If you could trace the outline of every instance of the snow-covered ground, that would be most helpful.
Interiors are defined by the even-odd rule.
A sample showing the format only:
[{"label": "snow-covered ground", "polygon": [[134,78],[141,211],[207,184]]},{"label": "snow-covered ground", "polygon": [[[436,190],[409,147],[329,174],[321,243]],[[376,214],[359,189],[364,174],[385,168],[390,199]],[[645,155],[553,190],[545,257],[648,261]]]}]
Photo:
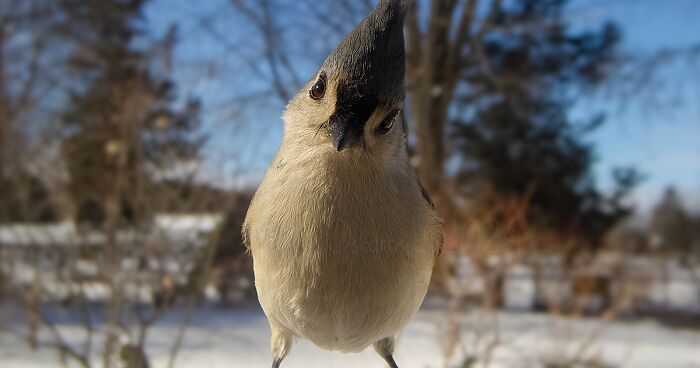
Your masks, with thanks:
[{"label": "snow-covered ground", "polygon": [[[657,368],[683,368],[700,367],[700,330],[671,329],[650,321],[628,323],[620,322],[604,324],[594,319],[573,320],[529,313],[500,313],[496,315],[471,314],[461,318],[461,331],[464,343],[456,349],[458,354],[475,353],[482,356],[497,329],[499,342],[494,351],[490,367],[542,367],[542,362],[573,355],[592,340],[592,345],[584,350],[583,358],[595,357],[612,367]],[[210,307],[199,310],[187,334],[177,367],[186,368],[214,368],[267,367],[271,364],[268,352],[268,327],[263,314],[257,308],[239,309],[222,309]],[[446,311],[424,310],[419,313],[400,336],[396,358],[402,368],[444,367],[445,326],[449,324]],[[353,367],[384,368],[382,361],[371,348],[359,354],[343,354],[324,351],[305,341],[298,341],[283,364],[285,368],[306,367]],[[0,368],[51,368],[60,366],[52,350],[29,351],[24,343],[16,338],[0,332]],[[180,316],[173,315],[160,322],[151,333],[148,353],[153,367],[166,367],[168,350],[176,333]],[[65,325],[60,330],[70,338],[79,336],[80,327]]]}]

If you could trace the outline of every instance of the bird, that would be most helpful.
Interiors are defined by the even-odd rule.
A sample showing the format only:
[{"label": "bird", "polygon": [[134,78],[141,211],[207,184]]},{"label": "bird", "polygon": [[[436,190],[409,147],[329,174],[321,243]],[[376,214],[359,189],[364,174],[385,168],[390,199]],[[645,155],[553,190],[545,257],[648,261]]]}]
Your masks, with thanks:
[{"label": "bird", "polygon": [[279,368],[297,338],[305,339],[325,350],[358,353],[371,345],[390,367],[397,368],[394,353],[397,335],[419,309],[428,290],[433,266],[442,246],[442,221],[410,163],[407,147],[407,129],[403,115],[405,96],[405,51],[403,29],[409,0],[380,0],[367,16],[342,40],[316,73],[288,103],[282,115],[284,131],[280,146],[250,204],[242,230],[245,245],[252,255],[256,292],[271,329],[272,368]]}]

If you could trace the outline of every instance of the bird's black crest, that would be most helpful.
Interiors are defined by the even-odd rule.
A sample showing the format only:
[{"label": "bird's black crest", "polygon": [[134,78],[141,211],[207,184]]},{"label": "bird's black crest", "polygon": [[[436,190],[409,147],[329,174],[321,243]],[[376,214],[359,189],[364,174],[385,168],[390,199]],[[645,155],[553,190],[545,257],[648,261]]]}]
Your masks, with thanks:
[{"label": "bird's black crest", "polygon": [[362,22],[345,37],[324,63],[324,68],[339,73],[338,77],[355,86],[358,93],[367,96],[373,96],[381,102],[404,98],[405,53],[403,31],[404,20],[407,9],[407,0],[382,0]]}]

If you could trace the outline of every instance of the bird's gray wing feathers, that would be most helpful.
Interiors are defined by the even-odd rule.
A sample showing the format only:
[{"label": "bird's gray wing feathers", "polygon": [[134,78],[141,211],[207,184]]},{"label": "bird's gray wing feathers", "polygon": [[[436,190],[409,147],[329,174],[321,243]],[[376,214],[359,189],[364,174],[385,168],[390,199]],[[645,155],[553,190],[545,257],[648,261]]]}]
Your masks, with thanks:
[{"label": "bird's gray wing feathers", "polygon": [[249,226],[247,222],[248,221],[246,221],[242,229],[242,240],[247,252],[251,252],[251,248],[249,232]]},{"label": "bird's gray wing feathers", "polygon": [[[419,187],[423,198],[429,205],[433,210],[436,210],[436,207],[424,186],[422,184],[417,178],[416,180]],[[437,240],[437,244],[435,252],[435,258],[441,254],[444,243],[444,238],[441,230],[439,240]]]},{"label": "bird's gray wing feathers", "polygon": [[436,208],[434,203],[426,190],[422,184],[419,180],[416,180],[420,189],[422,196],[426,202],[430,205],[431,208],[435,210]]}]

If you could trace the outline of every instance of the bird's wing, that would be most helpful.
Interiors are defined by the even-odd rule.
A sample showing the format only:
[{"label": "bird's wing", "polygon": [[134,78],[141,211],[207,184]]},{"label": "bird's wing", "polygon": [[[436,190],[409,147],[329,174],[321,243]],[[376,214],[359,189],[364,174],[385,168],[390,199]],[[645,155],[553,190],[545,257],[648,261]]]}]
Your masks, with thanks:
[{"label": "bird's wing", "polygon": [[[437,210],[435,205],[424,186],[422,184],[418,179],[416,179],[423,198],[433,210]],[[441,230],[439,233],[439,238],[435,240],[435,255],[436,257],[441,254],[444,242],[444,238]]]},{"label": "bird's wing", "polygon": [[434,211],[436,207],[424,186],[422,184],[417,178],[416,180],[417,182],[421,192],[422,196]]},{"label": "bird's wing", "polygon": [[444,243],[444,235],[442,229],[442,224],[441,226],[441,230],[439,233],[439,238],[436,242],[437,244],[435,248],[435,258],[437,258],[442,252],[443,247]]},{"label": "bird's wing", "polygon": [[247,221],[246,221],[243,226],[242,231],[242,239],[247,252],[251,252],[252,248],[251,247],[251,242],[249,234],[249,225]]}]

